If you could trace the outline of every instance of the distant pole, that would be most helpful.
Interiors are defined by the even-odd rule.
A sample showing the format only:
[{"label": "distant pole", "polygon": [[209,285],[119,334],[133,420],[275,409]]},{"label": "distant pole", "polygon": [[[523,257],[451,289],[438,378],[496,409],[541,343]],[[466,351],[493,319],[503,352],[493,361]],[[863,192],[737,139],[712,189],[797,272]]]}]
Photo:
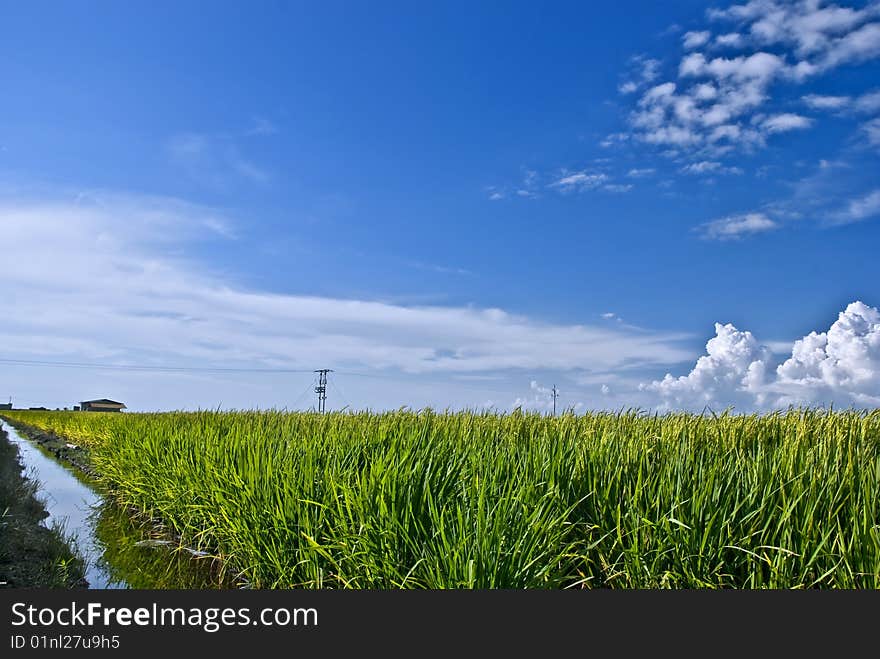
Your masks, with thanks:
[{"label": "distant pole", "polygon": [[314,371],[314,372],[319,374],[319,379],[318,384],[315,388],[315,392],[318,397],[318,412],[324,414],[326,407],[327,374],[333,370],[331,369],[319,369]]},{"label": "distant pole", "polygon": [[553,415],[556,416],[556,402],[559,394],[555,384],[554,384],[552,389],[553,407]]}]

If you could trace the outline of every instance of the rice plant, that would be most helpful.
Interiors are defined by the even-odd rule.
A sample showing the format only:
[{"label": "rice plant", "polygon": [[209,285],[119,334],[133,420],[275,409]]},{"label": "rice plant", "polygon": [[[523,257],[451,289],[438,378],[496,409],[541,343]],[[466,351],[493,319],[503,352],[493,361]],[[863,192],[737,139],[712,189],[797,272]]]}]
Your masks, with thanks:
[{"label": "rice plant", "polygon": [[220,557],[227,572],[265,588],[880,588],[880,411],[793,409],[765,415],[651,415],[635,411],[552,417],[518,411],[511,414],[414,412],[317,414],[258,411],[126,414],[55,412],[6,412],[4,416],[87,446],[106,490],[121,503],[163,521],[191,545]]}]

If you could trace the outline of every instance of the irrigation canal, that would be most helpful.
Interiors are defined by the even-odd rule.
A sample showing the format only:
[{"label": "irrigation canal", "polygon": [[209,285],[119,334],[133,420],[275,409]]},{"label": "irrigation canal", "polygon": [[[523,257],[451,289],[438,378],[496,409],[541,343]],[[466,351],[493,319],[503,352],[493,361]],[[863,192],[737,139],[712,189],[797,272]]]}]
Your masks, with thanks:
[{"label": "irrigation canal", "polygon": [[45,522],[48,526],[57,522],[63,526],[67,535],[73,538],[78,552],[86,561],[86,578],[90,588],[194,589],[223,587],[214,574],[210,560],[195,556],[162,536],[156,528],[133,520],[126,511],[105,500],[99,486],[86,480],[72,467],[60,463],[51,455],[18,433],[10,424],[0,421],[11,442],[16,445],[27,476],[39,482],[38,496],[44,503],[49,515]]}]

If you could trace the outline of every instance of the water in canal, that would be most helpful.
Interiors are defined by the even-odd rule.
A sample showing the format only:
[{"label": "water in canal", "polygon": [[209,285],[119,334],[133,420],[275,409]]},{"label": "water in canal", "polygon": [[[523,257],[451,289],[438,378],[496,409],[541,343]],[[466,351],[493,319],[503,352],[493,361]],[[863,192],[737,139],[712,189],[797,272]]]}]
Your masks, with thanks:
[{"label": "water in canal", "polygon": [[49,516],[45,521],[48,526],[57,521],[75,541],[77,550],[87,563],[86,578],[90,588],[191,589],[231,587],[220,579],[212,559],[194,556],[163,537],[156,528],[133,520],[128,512],[105,501],[98,487],[81,478],[72,467],[64,466],[33,443],[23,437],[8,423],[0,422],[12,443],[16,445],[27,476],[40,482],[38,496],[44,502]]}]

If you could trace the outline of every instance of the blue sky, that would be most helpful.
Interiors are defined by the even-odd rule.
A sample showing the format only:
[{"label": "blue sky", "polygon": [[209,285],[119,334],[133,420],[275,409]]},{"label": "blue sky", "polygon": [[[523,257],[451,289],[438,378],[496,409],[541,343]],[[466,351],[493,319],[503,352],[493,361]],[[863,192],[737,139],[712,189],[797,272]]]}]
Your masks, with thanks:
[{"label": "blue sky", "polygon": [[[0,231],[6,230],[3,274],[13,315],[0,332],[2,359],[154,368],[153,372],[5,363],[0,385],[24,404],[66,405],[91,396],[125,397],[131,408],[309,406],[310,369],[336,367],[337,400],[355,407],[548,407],[547,386],[560,386],[563,407],[761,408],[797,403],[875,406],[880,402],[880,284],[876,257],[880,234],[880,4],[759,1],[741,4],[690,2],[589,4],[445,3],[431,7],[399,3],[212,3],[3,3],[0,68],[5,93],[0,115]],[[166,367],[301,370],[305,373],[160,371]]]}]

